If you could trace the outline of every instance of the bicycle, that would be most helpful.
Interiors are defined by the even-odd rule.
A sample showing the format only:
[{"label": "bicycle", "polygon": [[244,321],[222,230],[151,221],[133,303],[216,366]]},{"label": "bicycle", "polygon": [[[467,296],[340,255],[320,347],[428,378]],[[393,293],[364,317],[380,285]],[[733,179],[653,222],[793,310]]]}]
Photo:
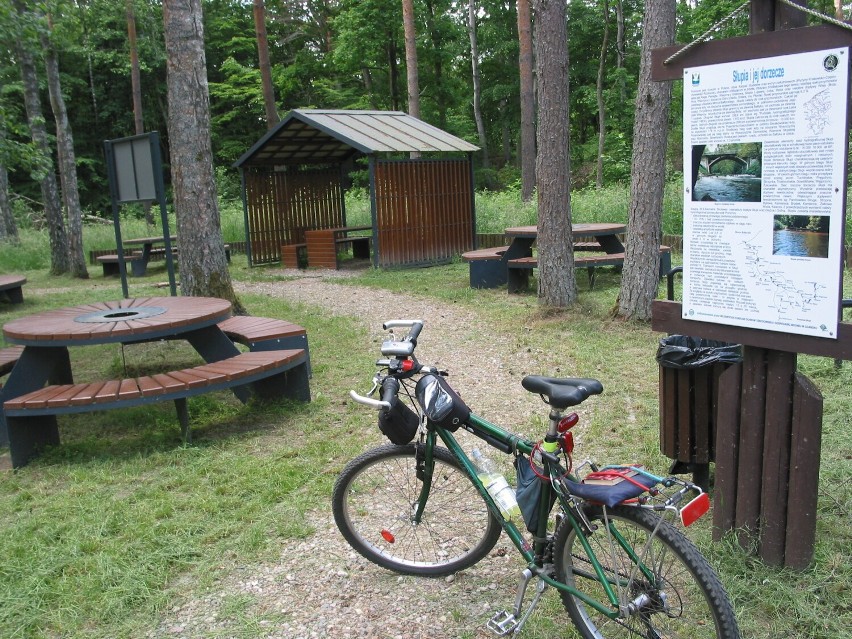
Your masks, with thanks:
[{"label": "bicycle", "polygon": [[[471,566],[488,554],[504,531],[525,561],[512,610],[499,610],[486,625],[498,635],[519,634],[547,587],[556,588],[572,622],[583,637],[704,638],[737,639],[740,635],[731,602],[716,573],[698,550],[669,520],[677,518],[687,526],[709,511],[709,497],[699,486],[672,476],[659,477],[638,466],[598,466],[587,460],[573,469],[573,432],[578,416],[565,410],[604,390],[598,379],[527,376],[522,381],[523,388],[540,396],[550,408],[547,433],[541,443],[516,435],[474,414],[446,382],[447,372],[419,363],[414,355],[423,320],[390,320],[382,326],[392,332],[382,345],[372,389],[366,396],[350,391],[353,400],[379,410],[379,427],[392,442],[366,452],[348,463],[335,483],[332,500],[334,519],[345,540],[366,559],[404,575],[445,576]],[[525,537],[514,518],[506,517],[479,477],[476,468],[453,434],[461,427],[495,449],[513,455],[518,477],[518,499],[532,544]],[[535,577],[537,591],[524,611],[527,588]],[[408,330],[404,338],[396,339],[393,329]]]}]

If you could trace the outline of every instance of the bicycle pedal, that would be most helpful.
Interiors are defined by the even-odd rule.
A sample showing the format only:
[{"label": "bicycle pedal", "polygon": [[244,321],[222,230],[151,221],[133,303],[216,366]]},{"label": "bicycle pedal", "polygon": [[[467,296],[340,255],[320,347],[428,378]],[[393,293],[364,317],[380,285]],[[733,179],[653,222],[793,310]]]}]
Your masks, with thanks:
[{"label": "bicycle pedal", "polygon": [[512,632],[518,625],[518,621],[513,614],[505,610],[500,610],[488,621],[487,628],[499,636],[505,636]]}]

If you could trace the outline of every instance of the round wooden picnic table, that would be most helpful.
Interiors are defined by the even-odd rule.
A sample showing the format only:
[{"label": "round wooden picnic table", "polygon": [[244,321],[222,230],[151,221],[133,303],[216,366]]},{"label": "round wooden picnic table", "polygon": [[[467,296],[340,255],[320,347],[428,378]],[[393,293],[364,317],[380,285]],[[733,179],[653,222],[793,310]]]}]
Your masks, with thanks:
[{"label": "round wooden picnic table", "polygon": [[11,343],[35,346],[62,346],[85,345],[122,342],[126,343],[173,336],[198,330],[216,324],[231,315],[231,303],[224,299],[201,297],[179,297],[150,297],[127,299],[109,302],[99,302],[50,310],[13,320],[3,326],[4,338]]},{"label": "round wooden picnic table", "polygon": [[[46,384],[72,384],[73,378],[69,347],[116,343],[132,343],[152,340],[177,338],[187,340],[208,364],[238,355],[239,350],[217,324],[231,316],[231,302],[213,297],[147,297],[95,303],[49,310],[13,320],[3,326],[5,341],[25,347],[0,392],[0,407],[5,401],[41,388]],[[8,439],[5,416],[0,410],[0,445],[5,445]],[[248,397],[246,389],[235,389],[238,398]]]}]

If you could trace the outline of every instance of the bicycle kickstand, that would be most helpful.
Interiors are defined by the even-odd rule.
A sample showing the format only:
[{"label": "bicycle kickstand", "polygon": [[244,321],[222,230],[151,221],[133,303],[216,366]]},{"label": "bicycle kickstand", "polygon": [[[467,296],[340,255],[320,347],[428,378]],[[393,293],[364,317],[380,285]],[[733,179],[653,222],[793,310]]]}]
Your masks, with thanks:
[{"label": "bicycle kickstand", "polygon": [[536,593],[526,611],[521,614],[523,602],[528,585],[534,574],[528,567],[522,573],[515,600],[515,604],[512,612],[501,610],[497,612],[487,624],[487,628],[499,636],[519,633],[529,617],[536,607],[548,584],[543,580],[539,580]]}]

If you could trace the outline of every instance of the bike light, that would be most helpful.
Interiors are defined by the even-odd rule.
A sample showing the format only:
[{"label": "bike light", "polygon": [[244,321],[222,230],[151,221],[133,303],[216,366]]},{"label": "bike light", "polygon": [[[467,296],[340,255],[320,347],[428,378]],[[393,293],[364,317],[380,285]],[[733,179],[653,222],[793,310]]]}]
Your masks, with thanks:
[{"label": "bike light", "polygon": [[682,523],[686,528],[696,521],[708,511],[710,507],[710,500],[707,493],[702,493],[696,497],[680,510],[680,516]]},{"label": "bike light", "polygon": [[573,454],[574,446],[574,441],[573,434],[569,432],[562,434],[562,447],[565,452],[569,455]]},{"label": "bike light", "polygon": [[403,372],[408,372],[414,369],[414,361],[410,359],[405,359],[402,363],[401,368]]},{"label": "bike light", "polygon": [[564,433],[568,431],[579,422],[579,417],[576,413],[572,413],[565,416],[558,422],[557,429],[559,433]]},{"label": "bike light", "polygon": [[381,532],[381,536],[389,543],[394,543],[395,541],[395,536],[389,530],[385,529],[384,528]]}]

